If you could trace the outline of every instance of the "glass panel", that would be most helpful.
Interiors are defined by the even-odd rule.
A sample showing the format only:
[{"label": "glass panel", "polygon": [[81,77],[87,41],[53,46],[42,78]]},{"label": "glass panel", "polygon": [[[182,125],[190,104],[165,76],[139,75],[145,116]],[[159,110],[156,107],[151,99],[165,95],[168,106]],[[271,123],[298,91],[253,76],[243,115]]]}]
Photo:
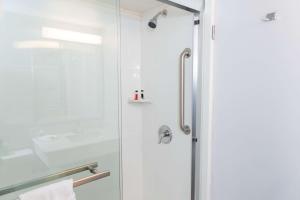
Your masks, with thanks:
[{"label": "glass panel", "polygon": [[[98,162],[100,170],[111,170],[111,176],[75,189],[78,199],[86,200],[91,199],[119,200],[119,161],[118,66],[118,0],[0,0],[0,167],[0,188],[4,187],[89,163]],[[33,188],[0,197],[1,200],[15,199],[17,195]],[[71,177],[77,179],[85,177],[92,174],[84,172]]]}]

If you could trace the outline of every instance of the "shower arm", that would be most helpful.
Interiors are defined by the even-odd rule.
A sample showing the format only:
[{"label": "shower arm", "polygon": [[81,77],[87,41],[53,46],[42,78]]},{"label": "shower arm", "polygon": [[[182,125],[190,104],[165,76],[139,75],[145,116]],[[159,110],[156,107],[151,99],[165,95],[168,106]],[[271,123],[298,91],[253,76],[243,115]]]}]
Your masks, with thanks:
[{"label": "shower arm", "polygon": [[161,11],[156,14],[151,20],[157,19],[158,17],[162,15],[162,16],[166,16],[167,14],[167,10],[165,9]]},{"label": "shower arm", "polygon": [[161,11],[154,16],[153,18],[157,18],[161,15],[167,15],[165,13],[167,12],[164,10],[162,11]]},{"label": "shower arm", "polygon": [[191,50],[190,48],[186,48],[180,55],[180,127],[183,132],[187,135],[191,134],[191,130],[190,126],[186,125],[185,122],[185,60],[190,57],[191,57]]}]

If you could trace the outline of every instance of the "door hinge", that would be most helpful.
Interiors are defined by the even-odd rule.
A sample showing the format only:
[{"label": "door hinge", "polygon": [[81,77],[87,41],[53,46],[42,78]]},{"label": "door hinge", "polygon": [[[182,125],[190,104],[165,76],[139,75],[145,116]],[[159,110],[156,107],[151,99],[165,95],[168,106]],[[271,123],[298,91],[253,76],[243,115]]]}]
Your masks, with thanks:
[{"label": "door hinge", "polygon": [[214,24],[212,27],[212,33],[211,34],[212,40],[215,40],[216,28],[216,26]]},{"label": "door hinge", "polygon": [[194,25],[199,25],[200,24],[200,20],[194,20]]}]

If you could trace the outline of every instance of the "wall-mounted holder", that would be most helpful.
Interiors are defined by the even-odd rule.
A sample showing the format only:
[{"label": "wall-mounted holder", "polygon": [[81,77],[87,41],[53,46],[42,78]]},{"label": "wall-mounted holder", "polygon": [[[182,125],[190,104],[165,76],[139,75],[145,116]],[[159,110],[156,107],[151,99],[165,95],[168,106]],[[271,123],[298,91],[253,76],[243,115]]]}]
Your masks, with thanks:
[{"label": "wall-mounted holder", "polygon": [[273,12],[266,14],[265,18],[261,19],[265,22],[267,22],[276,21],[278,18],[278,13],[276,12]]},{"label": "wall-mounted holder", "polygon": [[150,100],[146,99],[145,96],[145,92],[142,88],[141,90],[134,90],[134,92],[131,98],[130,96],[128,99],[128,103],[133,104],[142,104],[151,103]]},{"label": "wall-mounted holder", "polygon": [[144,99],[134,100],[129,98],[128,103],[133,104],[149,104],[152,102],[150,100]]}]

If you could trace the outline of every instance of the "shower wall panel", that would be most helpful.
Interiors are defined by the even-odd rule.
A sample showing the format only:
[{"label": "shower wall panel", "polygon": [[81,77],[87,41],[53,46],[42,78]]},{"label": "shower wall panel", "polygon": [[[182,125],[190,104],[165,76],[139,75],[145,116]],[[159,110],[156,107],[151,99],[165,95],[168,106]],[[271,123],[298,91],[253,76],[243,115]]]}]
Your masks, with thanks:
[{"label": "shower wall panel", "polygon": [[[147,97],[151,102],[151,104],[143,106],[143,158],[144,182],[144,200],[164,200],[168,199],[177,200],[186,200],[190,199],[191,181],[191,135],[186,135],[180,130],[179,123],[179,57],[184,49],[193,47],[193,16],[191,13],[167,6],[163,6],[168,9],[168,16],[159,18],[156,30],[152,29],[147,26],[148,21],[163,8],[154,9],[149,11],[143,16],[142,37],[142,84],[145,90]],[[186,118],[187,124],[191,125],[191,108],[192,62],[193,58],[188,58],[186,66]],[[158,129],[163,125],[168,125],[174,133],[173,138],[170,144],[159,144]]]}]

